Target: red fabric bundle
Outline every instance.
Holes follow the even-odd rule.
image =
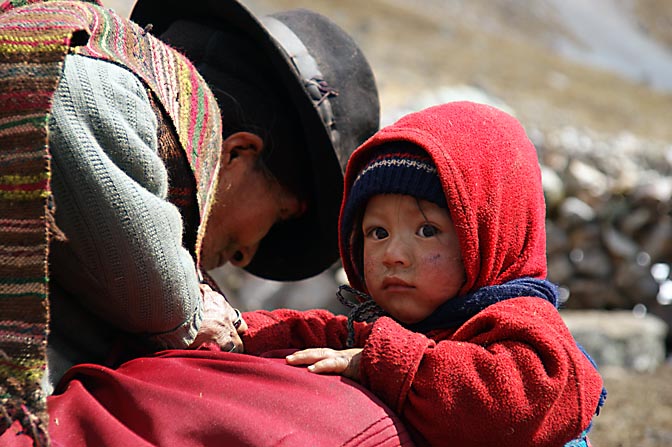
[[[52,445],[60,447],[95,446],[145,447],[150,446],[356,446],[408,446],[412,444],[406,431],[395,416],[372,394],[359,385],[339,376],[321,376],[285,364],[284,359],[254,357],[245,355],[205,350],[183,351],[165,351],[154,356],[131,360],[114,370],[98,365],[82,365],[72,368],[61,383],[65,391],[48,399]],[[0,440],[1,445],[22,446],[22,437],[17,437],[9,430]]]

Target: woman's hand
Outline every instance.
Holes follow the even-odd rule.
[[[331,373],[340,374],[356,381],[360,380],[360,370],[361,348],[355,348],[343,350],[335,350],[328,348],[312,348],[296,352],[286,357],[287,363],[294,366],[303,365],[309,365],[308,370],[315,373]]]
[[[203,319],[197,335],[195,339],[188,348],[197,348],[205,343],[216,343],[223,351],[238,352],[244,352],[243,343],[239,335],[247,330],[247,325],[240,315],[240,312],[232,307],[220,293],[214,291],[206,284],[200,285],[202,295]]]

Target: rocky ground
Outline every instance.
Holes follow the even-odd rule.
[[[607,71],[587,66],[557,55],[551,48],[561,38],[571,41],[570,27],[538,6],[554,2],[530,2],[516,0],[242,0],[254,11],[264,13],[295,7],[306,7],[328,15],[356,38],[368,56],[378,79],[384,125],[406,110],[417,108],[422,97],[445,98],[435,94],[446,87],[465,86],[486,93],[512,108],[526,128],[552,131],[569,126],[611,135],[629,132],[640,137],[666,142],[672,141],[672,128],[669,124],[672,95],[652,90],[645,80],[634,82]],[[672,365],[665,365],[652,372],[643,373],[611,368],[602,371],[609,394],[602,414],[596,419],[591,438],[595,447],[659,447],[672,445]],[[655,37],[663,46],[672,47],[672,3],[659,0],[634,0],[617,4],[627,5],[636,17],[639,29]],[[102,0],[124,14],[130,10],[131,0]],[[610,0],[599,0],[595,4],[610,4]]]
[[[602,412],[595,420],[591,440],[595,447],[666,447],[672,445],[672,365],[668,364],[651,373],[637,373],[620,369],[607,369],[602,372],[608,392],[608,397]]]

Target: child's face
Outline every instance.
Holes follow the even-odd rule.
[[[364,239],[363,261],[365,281],[369,292],[375,302],[388,313],[399,321],[408,324],[419,322],[427,317],[442,304],[456,295],[464,282],[465,276],[458,239],[448,211],[430,202],[423,200],[418,201],[412,196],[395,194],[385,194],[372,197],[367,204],[362,223]]]

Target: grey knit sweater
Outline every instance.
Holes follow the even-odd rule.
[[[150,344],[154,349],[186,347],[194,339],[201,321],[200,298],[197,273],[192,257],[182,245],[182,222],[178,210],[166,200],[168,185],[167,171],[157,153],[157,121],[147,95],[147,90],[135,75],[123,68],[111,63],[71,54],[66,58],[63,75],[55,95],[49,127],[49,141],[52,158],[52,186],[56,210],[56,222],[67,238],[67,242],[53,242],[50,255],[51,307],[51,332],[49,342],[49,367],[52,381],[56,381],[71,364],[82,362],[103,363],[116,337],[121,333]]]

